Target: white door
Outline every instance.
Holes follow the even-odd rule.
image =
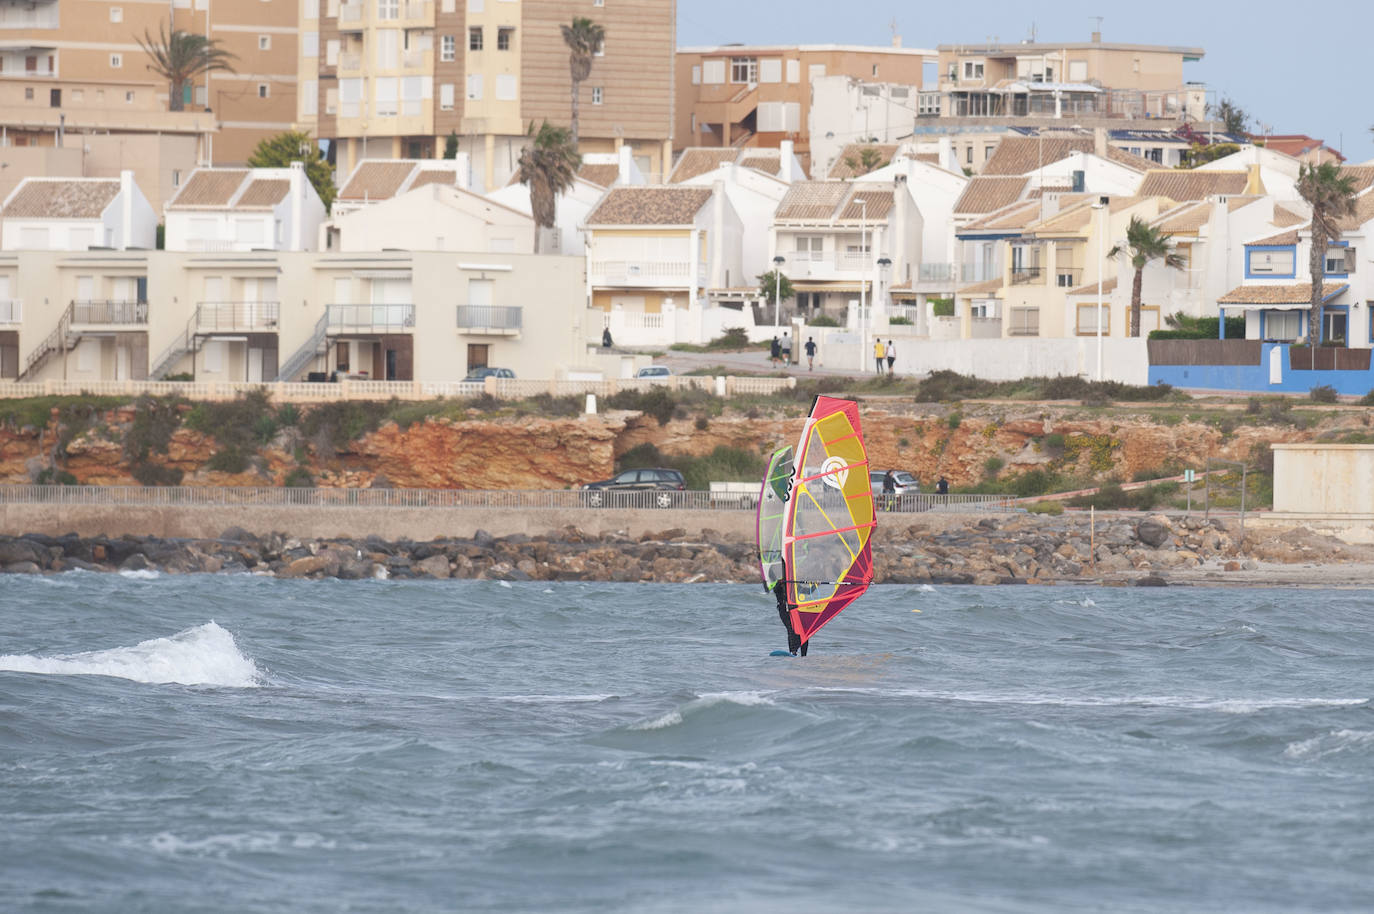
[[[198,323],[200,327],[209,329],[221,326],[227,316],[226,310],[227,306],[223,278],[218,276],[207,276],[204,280],[204,297],[198,317]]]
[[[246,380],[250,382],[260,382],[264,381],[262,368],[263,360],[263,349],[250,346],[247,351],[247,375]]]
[[[127,380],[130,376],[130,351],[127,345],[119,344],[115,346],[116,360],[116,380]]]
[[[244,327],[254,327],[255,305],[260,299],[259,279],[253,278],[245,278],[241,280],[242,290],[242,302],[240,309],[239,320]]]
[[[75,299],[79,302],[89,302],[94,300],[94,278],[91,276],[78,276],[76,279],[76,290]]]

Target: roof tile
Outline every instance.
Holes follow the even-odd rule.
[[[60,219],[98,219],[120,192],[120,179],[26,178],[21,183],[3,214],[5,218]]]
[[[689,225],[713,194],[711,188],[663,186],[611,187],[587,218],[587,225]]]
[[[261,208],[270,209],[286,198],[290,190],[290,181],[286,179],[264,179],[253,179],[236,202],[236,208]]]
[[[1020,199],[1023,195],[1030,178],[1023,176],[977,176],[970,179],[953,208],[954,214],[971,214],[990,213]]]
[[[169,209],[212,207],[227,207],[250,172],[245,169],[197,168],[168,205]]]
[[[1218,302],[1224,304],[1303,304],[1311,302],[1311,284],[1305,282],[1296,284],[1239,286],[1219,298]],[[1325,282],[1321,291],[1324,300],[1338,293],[1349,284],[1341,282]]]
[[[836,210],[847,197],[851,189],[849,183],[834,181],[804,181],[794,183],[785,194],[776,211],[775,218],[784,221],[830,221]]]
[[[1242,194],[1247,188],[1249,177],[1246,171],[1223,171],[1155,169],[1147,173],[1138,192],[1139,196],[1163,196],[1178,202],[1202,199],[1207,196],[1221,194]]]
[[[371,201],[388,199],[395,195],[418,164],[410,160],[365,160],[358,165],[338,195],[338,199],[345,200]]]
[[[860,177],[868,172],[858,170],[862,167],[860,157],[864,148],[876,149],[879,155],[874,168],[882,167],[891,162],[899,148],[898,144],[852,143],[847,145],[840,151],[826,178],[833,180],[840,180]],[[850,165],[850,159],[854,164]]]

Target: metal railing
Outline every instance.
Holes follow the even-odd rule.
[[[1013,267],[1011,274],[1011,285],[1035,284],[1043,284],[1045,275],[1045,269],[1039,266]]]
[[[960,281],[966,283],[983,282],[1001,276],[1001,267],[995,263],[981,262],[965,262],[960,265]]]
[[[404,332],[413,330],[415,325],[415,304],[328,304],[326,310],[327,332],[333,334],[359,332]]]
[[[522,329],[522,308],[517,306],[456,305],[456,321],[458,329],[475,330],[518,331]]]
[[[0,485],[0,504],[52,504],[109,507],[183,507],[192,508],[261,507],[445,509],[639,509],[755,512],[754,500],[731,494],[698,490],[649,490],[615,491],[598,489],[518,490],[395,489],[247,487]],[[879,493],[874,496],[880,517],[887,512],[1000,513],[1014,510],[1015,498],[995,495],[895,495],[889,503]]]
[[[197,305],[195,327],[197,332],[207,332],[236,330],[275,329],[279,322],[280,302],[254,302],[236,301],[232,302],[201,302]]]
[[[919,264],[918,276],[920,281],[952,281],[955,272],[953,263],[928,263],[924,262]]]
[[[71,324],[146,324],[148,320],[148,302],[139,300],[92,300],[90,301],[73,301],[71,305]]]
[[[289,382],[300,375],[305,369],[311,360],[321,355],[326,351],[328,331],[328,311],[318,319],[310,337],[278,368],[277,382]]]

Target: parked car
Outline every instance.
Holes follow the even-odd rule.
[[[472,369],[465,378],[466,381],[481,381],[488,377],[507,378],[515,378],[514,372],[510,369],[485,366],[478,368]]]
[[[665,378],[673,375],[669,367],[661,365],[651,365],[639,369],[636,374],[636,378],[642,379],[657,378]]]
[[[613,501],[639,506],[651,504],[661,508],[671,507],[674,502],[673,492],[686,490],[685,479],[679,470],[668,468],[637,468],[623,471],[611,479],[589,483],[583,486],[587,505],[598,508]],[[636,499],[632,493],[645,493]]]

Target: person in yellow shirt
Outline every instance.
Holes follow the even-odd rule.
[[[877,374],[882,375],[884,370],[886,350],[880,337],[875,341],[874,350],[874,354]]]

